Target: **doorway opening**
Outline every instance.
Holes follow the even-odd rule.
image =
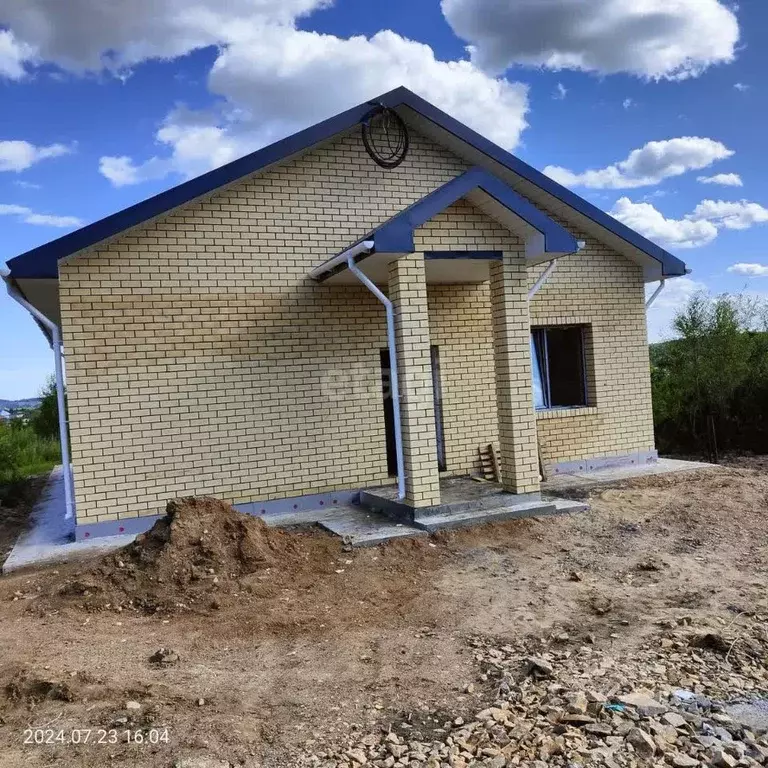
[[[387,461],[387,468],[390,476],[397,476],[397,465],[394,429],[394,412],[391,388],[391,368],[389,350],[384,348],[380,352],[382,387],[384,411]],[[437,459],[439,472],[447,470],[446,461],[440,369],[439,348],[431,345],[430,352],[434,400],[435,425],[437,448]]]

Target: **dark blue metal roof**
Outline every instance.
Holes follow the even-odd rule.
[[[478,167],[474,167],[448,182],[379,226],[362,240],[373,240],[376,252],[409,253],[414,251],[414,231],[452,204],[476,189],[481,189],[544,236],[544,253],[563,254],[574,253],[579,249],[576,239],[559,224],[492,174]]]
[[[393,108],[403,106],[408,107],[595,222],[661,263],[663,276],[670,277],[685,274],[686,268],[683,262],[569,190],[560,185],[405,88],[400,87],[364,104],[359,105],[271,145],[209,172],[14,258],[8,262],[12,278],[57,278],[59,260],[163,214],[175,208],[308,148],[354,126],[364,120],[376,103]]]

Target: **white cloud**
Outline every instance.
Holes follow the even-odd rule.
[[[668,339],[673,335],[672,322],[677,312],[682,309],[691,297],[698,292],[708,288],[705,284],[687,277],[678,277],[667,281],[664,288],[649,309],[647,313],[648,335],[649,342],[652,343]],[[658,282],[646,285],[646,299],[650,297],[658,286]]]
[[[30,182],[23,180],[14,180],[14,185],[19,187],[23,189],[32,190],[38,190],[43,187],[39,184]]]
[[[641,148],[633,150],[626,159],[604,168],[577,173],[558,166],[545,166],[544,173],[565,186],[580,186],[599,189],[604,188],[616,189],[641,187],[657,184],[667,178],[681,175],[690,170],[700,170],[719,160],[731,157],[734,153],[720,142],[701,137],[682,137],[669,140],[649,142]]]
[[[47,146],[36,146],[26,141],[18,140],[10,140],[8,141],[0,141],[0,172],[5,171],[20,172],[45,159],[58,157],[73,152],[73,147],[60,144],[55,144]]]
[[[69,0],[62,2],[47,0],[4,0],[0,9],[0,24],[11,28],[18,39],[36,48],[40,58],[72,71],[118,71],[150,59],[171,59],[201,48],[225,43],[240,29],[269,22],[289,24],[301,16],[330,4],[331,0],[183,0],[132,0],[128,2],[106,2],[102,0]]]
[[[737,263],[728,267],[727,271],[736,274],[751,277],[768,277],[768,265],[766,265],[755,263]]]
[[[11,27],[17,39],[35,48],[39,62],[52,62],[72,72],[107,71],[126,78],[131,67],[149,59],[171,59],[203,47],[216,46],[217,55],[208,77],[209,89],[226,100],[217,119],[191,122],[172,112],[155,136],[163,151],[145,161],[121,155],[102,158],[99,168],[115,184],[129,184],[175,172],[186,176],[205,170],[403,84],[507,148],[514,148],[527,124],[528,86],[489,76],[467,60],[439,61],[431,48],[385,29],[374,35],[345,38],[296,29],[296,19],[331,4],[331,0],[135,0],[130,3],[78,0],[62,3],[49,0],[5,0],[0,7],[0,24]]]
[[[626,110],[630,109],[631,107],[635,106],[636,102],[631,98],[629,97],[624,99],[622,103],[623,108]]]
[[[568,90],[562,83],[558,83],[555,90],[553,97],[558,100],[562,100],[566,98]]]
[[[280,26],[247,29],[220,52],[209,77],[209,89],[226,98],[229,108],[223,115],[215,116],[174,109],[155,136],[159,144],[171,152],[140,163],[126,157],[103,157],[100,162],[101,172],[115,184],[130,184],[174,173],[189,177],[222,164],[299,129],[403,84],[501,145],[514,149],[526,124],[528,105],[527,86],[487,76],[467,61],[439,61],[429,46],[409,40],[387,30],[368,38],[361,36],[346,39]]]
[[[700,247],[714,241],[720,229],[743,230],[759,224],[768,223],[768,209],[759,204],[746,201],[733,202],[704,200],[690,213],[679,219],[668,219],[649,202],[636,203],[623,196],[616,203],[610,213],[615,218],[643,235],[665,247],[682,249]]]
[[[635,203],[626,197],[621,197],[610,212],[613,217],[653,241],[665,247],[683,249],[699,247],[708,244],[717,237],[717,226],[706,220],[694,221],[687,219],[668,219],[651,204],[646,202]]]
[[[456,34],[468,42],[473,61],[486,71],[498,73],[515,64],[559,70],[572,69],[607,74],[625,72],[649,79],[679,80],[699,75],[712,65],[734,60],[740,27],[735,13],[721,0],[441,0],[444,15]]]
[[[14,204],[0,204],[0,216],[15,216],[20,222],[32,225],[57,227],[58,228],[70,228],[82,226],[83,222],[81,219],[71,216],[61,216],[37,213],[27,207]]]
[[[708,221],[714,223],[717,227],[735,230],[745,230],[757,224],[768,223],[768,209],[757,203],[744,200],[734,202],[725,201],[703,200],[688,217],[693,221]]]
[[[16,39],[13,33],[9,30],[0,29],[0,78],[8,78],[12,80],[19,80],[26,75],[24,63],[34,58],[34,51],[33,47]],[[1,20],[2,11],[0,11],[0,22]]]
[[[704,184],[714,184],[726,186],[743,186],[743,182],[738,173],[722,173],[711,176],[701,176],[697,177],[697,181]]]
[[[741,83],[742,82],[738,82],[734,84],[734,88],[739,91],[742,92],[746,92],[751,87],[747,84]]]

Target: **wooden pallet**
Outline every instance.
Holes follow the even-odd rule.
[[[500,478],[500,472],[497,454],[493,444],[478,447],[478,450],[483,478],[487,481],[492,482],[499,482]]]

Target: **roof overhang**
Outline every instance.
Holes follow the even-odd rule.
[[[581,197],[448,115],[414,93],[411,98],[398,107],[398,113],[410,127],[449,150],[469,164],[485,169],[539,207],[641,266],[646,283],[691,273],[684,262]]]
[[[576,239],[557,222],[483,168],[472,168],[448,182],[379,226],[341,253],[325,261],[310,272],[310,277],[321,282],[329,279],[346,269],[348,255],[353,250],[357,261],[374,257],[379,264],[387,264],[393,259],[416,250],[415,231],[461,198],[465,199],[519,237],[525,248],[526,261],[532,265],[574,253],[579,249]],[[460,250],[449,256],[432,256],[430,260],[441,261],[453,260],[488,261],[473,252],[463,258]],[[451,275],[445,264],[430,270],[433,274],[439,273],[445,282],[463,282],[458,276]],[[461,272],[487,276],[487,267],[476,263],[462,266]],[[365,249],[358,248],[361,243],[366,243]]]
[[[469,164],[485,170],[511,190],[531,202],[532,207],[544,210],[641,265],[647,282],[687,274],[686,266],[682,261],[588,202],[403,87],[366,102],[268,146],[16,257],[8,262],[12,278],[18,281],[29,280],[58,281],[58,264],[95,246],[158,218],[181,206],[232,184],[253,173],[260,172],[294,157],[365,121],[373,109],[381,105],[396,109],[409,126],[447,148]]]

